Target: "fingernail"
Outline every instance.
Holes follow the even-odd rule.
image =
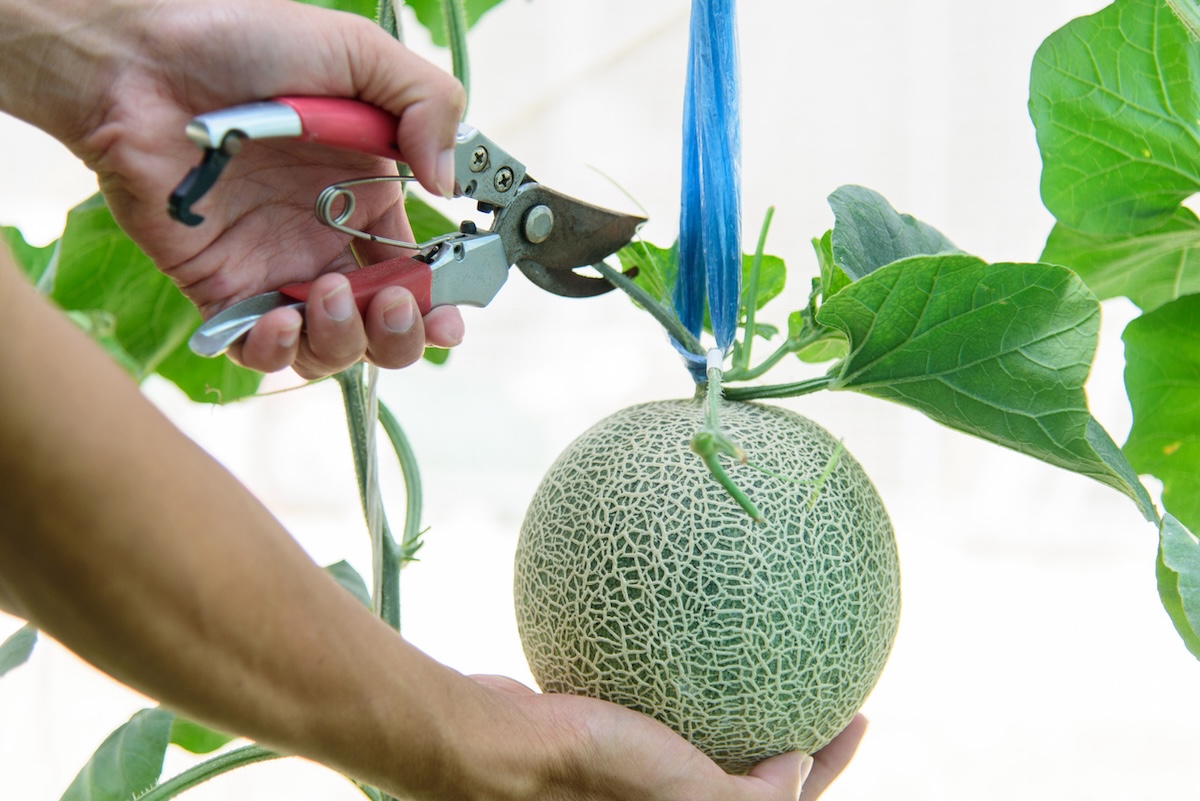
[[[811,756],[805,756],[800,765],[800,784],[802,789],[813,768],[814,762],[814,758]]]
[[[437,167],[437,184],[442,196],[449,199],[454,196],[455,176],[455,152],[452,148],[441,152],[438,158]]]
[[[323,305],[327,314],[336,322],[344,322],[350,318],[353,312],[353,301],[348,283],[344,283],[324,298]]]
[[[278,344],[280,348],[289,349],[295,346],[299,337],[301,328],[301,324],[298,322],[290,326],[281,330],[278,339]]]
[[[386,308],[383,313],[384,326],[391,332],[399,334],[408,332],[412,327],[415,321],[415,304],[411,296],[407,296]]]

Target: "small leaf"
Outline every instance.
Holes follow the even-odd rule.
[[[173,715],[162,708],[140,710],[127,722],[110,734],[80,771],[62,797],[61,801],[130,801],[156,784],[161,774],[165,752],[169,744]]]
[[[1143,488],[1131,486],[1118,456],[1096,452],[1108,440],[1087,410],[1084,386],[1096,346],[1099,322],[1099,302],[1074,273],[1060,266],[1040,264],[988,264],[970,255],[921,256],[890,264],[851,284],[820,307],[817,322],[841,329],[850,341],[849,354],[835,370],[832,389],[852,389],[914,407],[938,422],[1101,481],[1131,496],[1147,516],[1155,514]]]
[[[834,262],[853,280],[857,280],[890,263],[914,256],[958,252],[958,248],[936,229],[906,214],[900,214],[878,193],[860,186],[847,185],[839,188],[827,199],[835,214],[835,224],[831,234],[830,251]]]
[[[1059,221],[1072,228],[1099,234],[1131,233],[1157,228],[1167,223],[1181,203],[1200,188],[1200,49],[1189,30],[1167,4],[1158,0],[1119,0],[1098,12],[1072,21],[1049,37],[1036,52],[1031,75],[1029,104],[1043,161],[1041,188],[1043,202]]]
[[[624,272],[636,267],[637,274],[634,280],[656,300],[672,307],[672,295],[678,270],[678,256],[677,245],[667,250],[641,241],[629,244],[617,253]],[[782,292],[786,282],[786,265],[780,257],[764,255],[760,264],[757,296],[755,308],[759,309]],[[743,254],[742,266],[741,294],[738,319],[739,325],[744,322],[750,301],[748,288],[753,259],[753,254]],[[706,310],[703,329],[711,334],[711,324]]]
[[[1156,575],[1161,601],[1189,651],[1200,660],[1200,545],[1190,531],[1171,515],[1166,513],[1163,518],[1160,531],[1160,540],[1156,570]]]
[[[447,349],[429,346],[424,349],[423,356],[424,360],[435,365],[443,365],[448,361],[451,351]]]
[[[1040,260],[1069,267],[1079,274],[1101,300],[1124,295],[1144,310],[1151,310],[1183,295],[1200,292],[1200,220],[1188,209],[1180,207],[1164,226],[1142,233],[1110,235],[1085,234],[1058,223],[1052,230]]]
[[[407,0],[406,4],[412,8],[419,22],[429,31],[433,43],[440,47],[447,47],[446,27],[442,9],[442,0]],[[500,0],[450,0],[454,2],[463,2],[468,27],[474,26],[485,13],[502,1]]]
[[[678,254],[676,246],[666,249],[658,247],[643,241],[635,241],[620,250],[617,255],[623,271],[637,270],[634,281],[659,302],[672,306],[671,297],[678,268]]]
[[[412,193],[408,193],[405,198],[405,209],[417,243],[421,243],[438,236],[457,231],[459,227],[445,216],[419,197]]]
[[[19,229],[14,227],[0,226],[0,237],[8,246],[15,262],[31,283],[39,287],[39,291],[44,291],[43,284],[44,279],[52,278],[50,268],[58,244],[57,240],[43,247],[32,246],[28,243]]]
[[[28,661],[37,640],[37,629],[31,624],[26,624],[6,639],[0,645],[0,677]]]
[[[1200,295],[1188,295],[1141,316],[1130,323],[1123,333],[1126,351],[1125,383],[1133,412],[1133,424],[1124,451],[1137,472],[1152,474],[1163,482],[1163,506],[1191,531],[1200,527]]]
[[[372,608],[373,604],[366,583],[358,572],[347,562],[343,560],[323,568],[332,577],[345,589],[366,607]]]
[[[169,741],[173,744],[177,745],[194,754],[208,754],[222,747],[236,738],[208,728],[200,724],[176,716],[171,725]]]

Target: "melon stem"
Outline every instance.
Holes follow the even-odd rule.
[[[733,458],[743,465],[747,462],[747,453],[723,432],[720,421],[720,408],[722,400],[722,369],[718,366],[710,365],[707,372],[707,380],[704,390],[707,402],[704,427],[694,435],[690,443],[693,450],[698,454],[715,478],[738,504],[758,523],[766,523],[765,518],[753,502],[737,485],[721,465],[720,456],[725,455]]]

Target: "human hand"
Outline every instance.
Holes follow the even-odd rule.
[[[569,750],[561,775],[567,779],[554,789],[556,798],[625,801],[707,801],[796,801],[815,801],[847,766],[865,732],[867,720],[859,714],[837,738],[810,758],[796,751],[759,762],[746,776],[731,776],[669,728],[641,714],[607,702],[565,694],[540,694],[511,679],[497,676],[473,676],[475,680],[516,706],[530,726],[576,733],[580,746]]]
[[[294,282],[317,279],[304,322],[294,309],[278,309],[265,316],[229,355],[247,366],[267,372],[291,365],[303,376],[315,379],[365,358],[384,367],[399,367],[418,359],[426,343],[449,348],[462,340],[462,319],[454,307],[434,308],[423,320],[410,293],[398,286],[379,293],[361,317],[351,299],[344,273],[359,264],[345,237],[316,221],[311,208],[319,189],[338,180],[396,172],[390,161],[297,142],[248,142],[198,207],[206,222],[192,229],[168,218],[165,199],[202,154],[182,135],[187,122],[198,113],[280,95],[323,95],[363,99],[401,117],[396,141],[419,182],[433,193],[447,195],[453,184],[452,146],[465,99],[456,80],[416,56],[366,19],[284,0],[124,1],[72,6],[58,18],[75,21],[71,35],[38,65],[60,78],[34,92],[37,108],[24,108],[9,95],[10,110],[56,135],[96,171],[109,206],[119,224],[198,307],[205,319],[238,300]],[[377,234],[412,241],[398,185],[389,183],[358,202],[363,226]],[[371,262],[395,253],[367,246],[357,255]]]

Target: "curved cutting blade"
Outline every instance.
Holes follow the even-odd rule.
[[[556,294],[574,297],[588,297],[603,293],[613,287],[604,279],[575,274],[574,269],[590,266],[605,259],[630,242],[645,218],[613,211],[589,204],[555,191],[535,182],[521,186],[512,202],[498,211],[494,231],[500,235],[507,257],[538,286]]]

